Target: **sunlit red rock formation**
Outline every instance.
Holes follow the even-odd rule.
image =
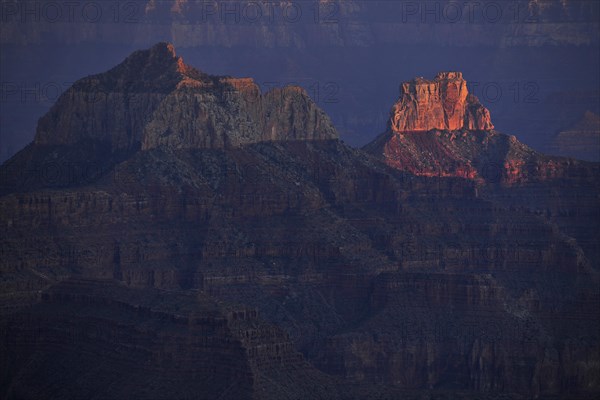
[[[428,131],[432,129],[447,130],[457,130],[465,128],[471,130],[490,130],[494,128],[490,118],[489,111],[479,103],[478,97],[468,94],[467,84],[460,72],[441,72],[432,81],[421,78],[416,78],[409,82],[403,83],[400,88],[401,93],[399,99],[393,107],[390,125],[392,132]]]
[[[515,136],[506,135],[494,130],[489,111],[472,95],[468,93],[466,83],[460,72],[441,72],[431,81],[418,78],[401,85],[401,96],[392,109],[387,131],[382,134],[364,148],[392,167],[422,176],[459,177],[486,183],[511,185],[555,179],[582,178],[581,171],[589,167],[577,161],[564,158],[546,156],[535,151],[517,140]]]

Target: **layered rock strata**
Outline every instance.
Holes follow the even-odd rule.
[[[462,131],[387,132],[397,140],[413,140],[398,152],[409,155],[414,172],[342,144],[301,91],[290,87],[262,95],[246,81],[202,75],[182,66],[168,45],[136,53],[113,71],[93,78],[115,92],[140,93],[148,102],[114,111],[86,106],[66,94],[40,123],[38,139],[1,168],[3,175],[21,166],[26,178],[37,166],[74,160],[101,165],[84,179],[49,182],[11,180],[0,196],[1,308],[2,361],[0,396],[10,398],[35,397],[61,398],[86,397],[97,391],[110,398],[188,398],[202,393],[211,398],[305,398],[338,399],[447,397],[452,398],[527,398],[548,396],[594,398],[600,391],[598,377],[598,259],[593,251],[597,212],[591,205],[598,195],[594,165],[561,161],[544,180],[537,171],[531,179],[510,181],[510,185],[490,185],[455,174],[430,174],[424,166],[425,155],[452,142],[457,155],[480,171],[481,153],[550,162],[509,137],[483,130],[471,131],[463,122]],[[444,124],[460,124],[453,113],[463,110],[439,104]],[[123,121],[109,125],[112,113]],[[443,151],[428,160],[444,160]],[[448,85],[460,78],[447,75]]]

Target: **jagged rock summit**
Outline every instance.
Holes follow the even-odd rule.
[[[81,79],[65,92],[47,114],[40,119],[35,139],[37,145],[72,145],[84,141],[108,143],[112,151],[138,149],[147,149],[163,146],[174,148],[221,148],[265,141],[334,139],[338,136],[328,116],[313,102],[302,88],[292,86],[274,89],[264,94],[252,79],[207,75],[184,63],[181,57],[177,57],[173,45],[168,43],[158,43],[149,49],[134,52],[119,65],[106,72]]]
[[[458,130],[462,129],[487,131],[493,129],[489,111],[480,103],[477,97],[468,93],[467,84],[463,77],[461,72],[439,72],[433,80],[418,78],[402,83],[400,87],[400,97],[393,107],[391,112],[390,125],[391,130],[395,132],[428,131],[433,129],[442,130]]]
[[[578,162],[563,158],[546,156],[519,142],[515,136],[502,134],[494,129],[489,112],[476,97],[468,93],[467,85],[461,72],[439,72],[433,81],[417,78],[402,84],[400,99],[393,105],[387,130],[363,148],[393,168],[423,176],[461,177],[483,183],[521,184],[527,182],[571,177],[580,166]]]

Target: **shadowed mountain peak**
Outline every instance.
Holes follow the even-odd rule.
[[[309,97],[305,91],[299,88],[275,89],[263,95],[253,79],[208,75],[186,64],[178,57],[172,44],[161,42],[148,49],[134,52],[120,64],[107,72],[86,77],[78,81],[61,96],[49,112],[39,120],[35,141],[38,145],[74,145],[83,141],[107,143],[112,151],[146,149],[162,146],[177,148],[221,148],[265,141],[334,139],[338,136],[329,118]]]

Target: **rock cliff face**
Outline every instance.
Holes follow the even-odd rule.
[[[323,369],[343,371],[350,380],[366,380],[380,378],[383,373],[387,380],[405,387],[426,387],[453,386],[459,380],[467,380],[470,387],[481,392],[496,391],[502,387],[510,386],[517,392],[523,392],[523,388],[533,389],[532,397],[559,389],[561,383],[582,374],[590,379],[595,370],[593,358],[585,355],[587,345],[582,340],[556,347],[546,341],[548,336],[555,336],[559,327],[547,321],[540,323],[519,315],[506,290],[512,290],[494,282],[495,278],[488,274],[450,275],[431,273],[389,273],[378,276],[371,299],[379,312],[352,332],[341,333],[330,339],[319,363]],[[580,369],[574,369],[557,361],[568,358],[574,354],[581,360]],[[520,370],[514,366],[529,364],[533,359],[536,366]],[[530,316],[544,311],[532,304]],[[494,372],[483,372],[476,364],[489,366]],[[456,372],[471,371],[467,378]],[[518,302],[538,301],[521,297]]]
[[[417,390],[432,387],[441,391],[464,390],[464,398],[478,398],[496,393],[547,394],[574,392],[581,396],[596,391],[595,366],[597,316],[580,312],[597,308],[597,272],[586,251],[551,223],[523,209],[507,207],[476,197],[474,185],[455,178],[431,178],[402,175],[335,141],[262,143],[229,150],[146,150],[117,166],[117,171],[88,186],[8,194],[1,199],[3,319],[9,328],[3,330],[15,359],[25,361],[5,367],[7,393],[16,398],[30,388],[37,395],[52,392],[55,368],[31,367],[56,363],[82,366],[68,374],[84,388],[97,386],[96,376],[111,380],[105,369],[116,369],[140,384],[112,388],[120,397],[155,398],[157,394],[170,392],[171,385],[212,393],[214,389],[227,398],[285,398],[285,393],[307,393],[327,400],[345,392],[330,379],[356,384],[365,391],[363,396],[341,398],[369,398],[370,386],[383,381],[390,389]],[[200,313],[206,306],[186,299],[201,292],[212,300],[239,305],[240,316],[227,317],[227,327],[209,319],[203,329],[215,331],[213,341],[183,351],[176,343],[192,343],[190,322],[172,332],[170,316],[143,316],[131,334],[119,310],[136,310],[145,288],[165,295],[155,307],[172,304],[169,293],[186,293],[175,314]],[[119,288],[102,292],[108,307],[85,299],[97,286],[59,283],[70,277],[117,280]],[[61,348],[86,348],[94,354],[104,354],[117,347],[119,354],[73,363]],[[254,328],[244,327],[243,309],[258,310],[267,323],[279,326],[289,337],[261,322]],[[127,372],[144,357],[126,347],[149,342],[139,351],[166,355],[151,359],[140,373]],[[138,393],[148,376],[160,375],[155,392]],[[63,337],[69,332],[95,327],[102,332]],[[247,373],[263,380],[245,379],[229,393],[225,389]],[[96,374],[78,374],[92,364],[106,365]],[[171,381],[169,365],[186,370]],[[204,353],[204,364],[188,360]],[[186,398],[179,388],[171,396]],[[218,306],[215,315],[229,315]],[[199,387],[183,384],[193,378]],[[307,361],[322,372],[303,366]],[[18,364],[19,378],[11,374]],[[76,320],[64,320],[71,312]]]
[[[470,130],[490,130],[494,128],[490,118],[489,111],[479,103],[477,97],[468,94],[467,83],[460,72],[440,72],[432,81],[419,78],[402,84],[400,98],[393,107],[390,125],[392,132],[427,131],[434,129],[443,130],[459,130],[464,128]]]
[[[337,134],[328,118],[312,101],[304,90],[298,87],[288,87],[273,90],[262,96],[258,87],[251,79],[241,79],[223,78],[214,83],[206,84],[203,88],[200,82],[187,83],[200,88],[180,89],[166,97],[157,109],[152,120],[148,124],[143,132],[142,146],[144,150],[164,145],[174,148],[223,148],[265,141],[298,140],[322,140],[336,138]]]
[[[300,90],[287,87],[261,96],[251,81],[209,77],[182,67],[168,46],[160,45],[149,52],[135,53],[118,70],[139,57],[151,64],[154,81],[110,72],[98,79],[111,87],[124,87],[127,93],[146,93],[146,84],[161,87],[155,105],[126,114],[142,127],[134,134],[115,126],[114,137],[93,126],[95,111],[65,97],[58,104],[87,114],[74,118],[81,130],[66,131],[40,128],[40,138],[0,169],[5,176],[17,166],[60,166],[64,160],[99,161],[102,167],[83,177],[53,185],[33,167],[6,186],[0,199],[0,347],[0,395],[4,398],[40,397],[53,398],[89,397],[91,392],[112,398],[188,398],[194,396],[229,399],[358,399],[438,397],[480,399],[550,396],[593,398],[600,392],[599,372],[598,261],[597,187],[594,170],[576,163],[580,178],[559,175],[498,189],[458,175],[412,174],[335,140],[335,130],[323,129],[320,113]],[[443,132],[389,132],[397,138],[418,138],[409,149],[417,155],[444,148],[435,142],[445,134],[477,172],[479,149],[494,146],[523,155],[529,151],[506,135],[464,130]],[[58,105],[40,125],[70,127],[67,116]]]
[[[514,136],[503,134],[495,130],[471,130],[466,125],[452,130],[447,123],[443,129],[433,128],[428,131],[404,131],[395,128],[395,122],[400,121],[399,126],[406,125],[408,112],[398,112],[400,104],[404,104],[403,97],[394,107],[388,128],[389,129],[363,148],[396,170],[407,171],[416,175],[434,177],[458,177],[474,182],[478,187],[479,194],[495,202],[511,206],[524,207],[546,216],[569,235],[577,239],[592,260],[597,260],[597,247],[590,242],[600,240],[600,229],[587,221],[600,221],[600,214],[595,205],[600,197],[600,164],[560,157],[548,156],[535,151],[521,142]],[[432,110],[433,120],[441,124],[445,117],[437,97],[420,96],[423,102],[420,108]],[[594,118],[589,114],[579,125],[580,130],[593,130]],[[402,85],[407,88],[416,88],[417,79]],[[460,89],[456,93],[463,93],[457,98],[467,98],[471,96]],[[461,74],[449,77],[462,82]],[[489,113],[480,105],[476,107],[484,110],[489,122]],[[435,92],[438,86],[427,84]],[[576,212],[567,212],[563,210],[577,208]],[[408,97],[412,100],[405,103],[414,105],[413,97]],[[442,73],[437,77],[444,77],[448,74]]]
[[[463,129],[454,131],[433,130],[426,132],[386,132],[363,148],[386,162],[389,166],[418,175],[427,176],[454,176],[472,180],[479,183],[500,184],[505,186],[520,185],[529,182],[537,182],[563,179],[588,180],[593,179],[598,170],[597,164],[559,157],[547,156],[537,152],[520,142],[514,137],[495,131],[484,132]]]
[[[50,112],[40,119],[35,140],[37,145],[72,145],[85,141],[107,142],[113,152],[125,150],[147,149],[166,144],[173,148],[220,148],[264,141],[291,140],[319,140],[336,138],[337,134],[328,117],[313,103],[304,90],[294,86],[274,90],[262,96],[258,87],[252,80],[212,76],[202,73],[187,65],[177,56],[171,44],[159,43],[150,49],[134,53],[118,66],[105,73],[88,77],[78,81],[60,97]]]
[[[505,135],[494,130],[489,111],[473,96],[468,92],[465,80],[460,72],[441,72],[432,82],[418,78],[402,84],[400,98],[393,107],[387,131],[363,148],[394,168],[425,176],[454,176],[492,184],[512,185],[543,180],[592,178],[598,169],[597,165],[556,157],[549,157],[535,151],[517,140],[515,136]]]

